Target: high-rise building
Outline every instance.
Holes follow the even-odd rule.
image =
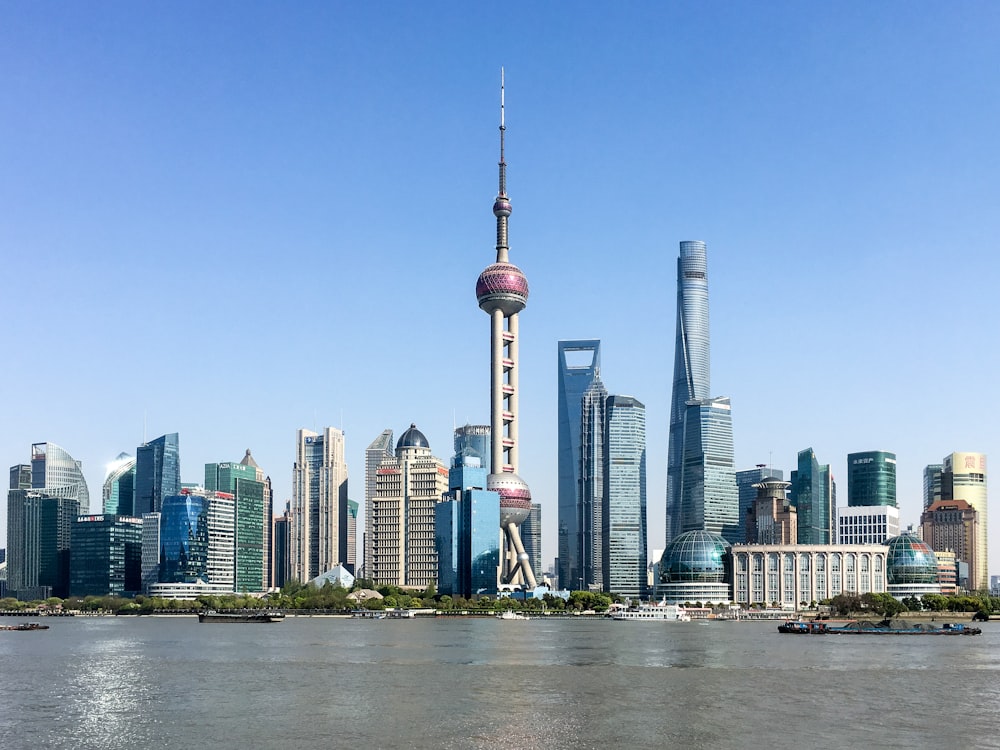
[[[898,506],[896,494],[896,454],[886,451],[868,451],[848,454],[848,507],[884,505]]]
[[[975,590],[987,590],[989,586],[988,549],[987,465],[985,453],[955,452],[945,457],[943,461],[942,478],[942,500],[965,500],[978,514],[978,527],[974,553],[969,558],[969,588]]]
[[[679,485],[681,492],[674,527],[679,533],[701,530],[720,535],[728,541],[743,535],[742,530],[738,529],[738,496],[735,473],[730,399],[723,397],[688,401],[686,406],[682,438],[683,452]]]
[[[338,429],[327,426],[321,435],[305,429],[297,430],[296,458],[294,473],[290,536],[290,574],[292,579],[305,583],[347,561],[348,474],[344,451],[344,433]]]
[[[582,588],[585,577],[584,546],[585,526],[591,526],[583,517],[582,435],[583,397],[600,377],[600,340],[589,339],[558,341],[558,451],[557,460],[558,482],[558,564],[557,573],[560,586],[564,588]]]
[[[603,590],[616,595],[638,597],[645,595],[647,574],[646,477],[646,425],[644,404],[631,396],[613,395],[606,398],[603,459],[602,560]]]
[[[680,253],[677,264],[676,328],[673,379],[668,441],[668,459],[666,517],[666,542],[686,530],[682,516],[690,516],[690,512],[682,507],[682,478],[685,449],[685,418],[691,400],[702,400],[710,398],[710,349],[708,283],[706,244],[701,241],[680,242]]]
[[[226,462],[205,464],[205,487],[206,491],[227,493],[234,498],[235,526],[235,590],[241,592],[261,592],[267,589],[267,565],[266,540],[268,540],[271,514],[265,499],[265,484],[257,478],[263,474],[255,464]],[[219,584],[224,581],[212,581]]]
[[[272,537],[273,541],[272,572],[271,585],[278,589],[282,588],[289,579],[289,540],[290,518],[290,503],[286,502],[284,514],[274,517]]]
[[[31,466],[28,464],[18,464],[10,468],[10,480],[9,489],[31,489]]]
[[[347,529],[346,533],[347,537],[347,556],[344,566],[353,576],[357,569],[357,525],[359,509],[359,503],[348,499]]]
[[[931,548],[939,558],[941,552],[952,552],[957,563],[965,563],[964,568],[967,572],[966,579],[956,581],[964,588],[971,588],[967,575],[973,573],[976,561],[980,559],[976,547],[979,534],[979,521],[978,512],[966,500],[957,499],[953,500],[937,500],[925,509],[921,517],[921,537]]]
[[[444,501],[435,505],[435,531],[439,573],[439,592],[468,598],[475,595],[496,596],[500,559],[499,528],[500,520],[500,494],[486,489],[488,472],[483,465],[483,459],[467,446],[462,446],[453,459],[448,475],[448,490]]]
[[[25,473],[20,465],[11,469],[11,484],[17,483],[18,487],[9,489],[7,542],[8,591],[13,596],[25,600],[55,596],[64,598],[69,595],[71,542],[72,530],[78,516],[89,510],[89,493],[80,463],[55,443],[36,443],[31,446],[30,487],[24,488]]]
[[[836,491],[834,479],[828,465],[820,465],[812,448],[799,451],[797,458],[797,469],[791,472],[791,486],[789,490],[789,497],[797,512],[798,544],[827,544],[836,543],[837,536],[836,519]]]
[[[943,464],[932,464],[925,467],[923,474],[923,507],[925,510],[932,504],[937,501],[942,499],[942,478]]]
[[[80,515],[73,527],[71,537],[70,594],[77,597],[94,596],[133,596],[141,592],[142,518],[108,514]]]
[[[509,261],[508,222],[512,209],[506,190],[506,165],[504,155],[504,87],[502,74],[501,83],[499,186],[493,209],[496,220],[496,262],[484,269],[477,280],[476,294],[479,307],[490,316],[491,336],[491,380],[490,397],[491,457],[487,488],[500,494],[501,524],[506,541],[501,564],[501,582],[505,584],[524,584],[531,590],[537,586],[531,563],[522,543],[518,529],[531,510],[531,493],[527,483],[517,474],[519,454],[518,434],[519,374],[519,314],[526,306],[529,291],[527,279],[520,269]]]
[[[262,484],[263,494],[263,517],[261,522],[263,530],[262,541],[264,557],[264,588],[270,588],[273,584],[272,574],[273,566],[273,542],[271,537],[273,513],[273,490],[271,478],[261,469],[252,456],[251,451],[248,447],[240,464],[251,467],[255,472],[257,481]]]
[[[102,507],[104,515],[121,515],[131,517],[134,511],[134,495],[136,458],[121,452],[116,459],[107,466],[106,476],[102,489]]]
[[[363,541],[363,578],[370,578],[371,574],[370,562],[372,558],[372,538],[369,532],[370,526],[370,520],[373,516],[373,501],[375,497],[377,478],[377,470],[382,461],[393,458],[393,441],[394,437],[392,429],[386,429],[367,447],[365,454],[365,519],[366,529]]]
[[[376,487],[371,514],[367,521],[367,535],[371,549],[371,559],[366,561],[367,577],[377,585],[391,585],[423,588],[437,581],[438,562],[435,544],[435,508],[448,490],[448,469],[442,461],[431,454],[429,443],[421,431],[412,425],[398,439],[394,457],[383,459],[376,470]]]
[[[179,447],[179,437],[177,433],[169,433],[137,447],[134,487],[134,515],[138,516],[151,512],[160,512],[163,498],[179,493],[181,489]]]
[[[580,537],[578,545],[578,552],[582,565],[582,578],[579,589],[602,588],[605,582],[605,522],[603,516],[606,502],[605,491],[606,408],[608,393],[598,375],[590,386],[584,393],[581,406],[579,467],[581,486],[578,499],[579,503],[577,514],[580,524]]]
[[[757,495],[745,519],[745,539],[747,544],[796,544],[798,536],[797,509],[789,500],[786,492],[791,483],[769,475],[755,484]]]
[[[159,582],[161,547],[161,513],[147,513],[142,516],[141,561],[141,589],[144,594],[148,594],[151,586]]]
[[[757,483],[767,478],[783,479],[783,471],[779,469],[770,469],[764,464],[758,464],[752,469],[737,471],[736,476],[738,499],[738,514],[739,524],[745,533],[747,518],[758,496]],[[733,543],[751,543],[751,539],[747,538]]]
[[[467,424],[454,429],[454,455],[473,455],[479,457],[483,468],[489,473],[490,469],[489,464],[492,452],[491,445],[491,434],[489,425],[475,425]]]
[[[207,521],[208,543],[206,553],[206,582],[225,587],[227,591],[236,591],[236,553],[237,519],[236,499],[234,495],[226,492],[201,490],[207,501]],[[261,576],[261,571],[257,568],[256,573]],[[260,591],[259,584],[255,590]],[[242,588],[244,592],[250,589]]]
[[[528,516],[522,524],[520,531],[525,548],[530,560],[536,561],[536,566],[540,566],[542,559],[542,513],[541,504],[533,502]]]

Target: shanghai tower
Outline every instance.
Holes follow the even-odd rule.
[[[502,553],[500,581],[504,584],[523,582],[528,588],[535,589],[536,582],[528,556],[521,540],[518,528],[531,512],[531,494],[528,485],[517,475],[518,453],[518,347],[519,313],[526,305],[528,294],[528,280],[518,267],[509,262],[507,225],[512,209],[506,190],[506,165],[504,157],[504,98],[503,75],[501,71],[499,190],[493,206],[493,213],[496,218],[496,262],[490,265],[480,274],[475,288],[479,307],[490,316],[491,334],[491,384],[490,391],[491,413],[491,464],[486,488],[499,494],[500,522],[504,535],[506,548]]]
[[[677,264],[677,308],[674,371],[669,428],[666,512],[666,543],[682,531],[681,484],[684,444],[685,413],[688,401],[707,399],[710,393],[710,342],[706,244],[701,241],[682,241],[680,245],[680,253]]]

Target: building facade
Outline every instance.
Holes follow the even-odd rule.
[[[448,469],[441,460],[433,456],[427,438],[412,424],[400,437],[393,457],[382,460],[376,470],[376,485],[371,514],[367,520],[366,543],[371,547],[371,558],[366,563],[367,578],[377,585],[392,585],[404,587],[425,588],[430,584],[437,584],[438,564],[435,535],[435,507],[448,491]]]
[[[144,524],[159,514],[159,554],[157,583],[185,583],[208,582],[208,557],[209,535],[208,500],[204,495],[184,492],[162,498],[160,513],[143,516]],[[147,588],[152,592],[152,584]]]
[[[369,445],[365,452],[365,518],[366,528],[363,541],[363,558],[362,563],[364,578],[370,577],[370,562],[372,558],[372,542],[369,530],[374,508],[373,503],[375,497],[377,481],[377,470],[382,461],[393,458],[394,437],[392,429],[386,429]]]
[[[293,494],[291,508],[289,536],[291,578],[304,583],[337,566],[347,562],[348,488],[348,475],[343,431],[328,426],[321,434],[299,428],[296,438],[296,459],[293,470]]]
[[[757,495],[746,516],[744,537],[747,544],[798,544],[797,510],[787,497],[787,489],[791,484],[775,477],[766,477],[754,485]]]
[[[71,540],[70,595],[79,597],[102,596],[133,597],[141,592],[142,532],[142,518],[105,514],[79,516],[73,527]]]
[[[925,509],[921,517],[921,537],[939,557],[941,553],[949,552],[954,556],[956,563],[965,563],[966,576],[960,580],[956,579],[956,584],[968,589],[970,585],[968,574],[974,572],[974,562],[979,559],[976,547],[979,536],[979,523],[978,512],[966,500],[937,500]]]
[[[205,489],[209,492],[222,492],[231,495],[234,500],[235,590],[241,592],[264,592],[268,586],[268,553],[271,512],[265,497],[265,484],[257,478],[263,474],[255,464],[226,462],[205,464]]]
[[[898,508],[890,505],[879,505],[877,506],[861,506],[841,508],[837,512],[838,528],[837,538],[840,545],[873,544],[884,544],[888,539],[900,534],[900,521]]]
[[[798,536],[798,544],[827,544],[834,543],[837,535],[836,512],[836,487],[829,465],[820,465],[812,448],[808,448],[799,452],[797,458],[797,468],[791,474],[791,486],[789,490],[789,497],[797,512]]]
[[[701,241],[685,241],[680,243],[680,253],[677,263],[677,286],[674,366],[668,439],[666,522],[666,541],[683,532],[685,511],[682,505],[682,475],[685,452],[685,422],[689,401],[708,399],[710,395],[710,351],[707,258],[706,244]]]
[[[887,559],[889,550],[883,545],[739,545],[732,548],[733,568],[733,600],[745,607],[755,604],[795,609],[845,593],[863,594],[888,592]]]
[[[869,451],[848,454],[848,507],[869,506],[889,506],[898,507],[896,492],[896,454],[886,451]]]

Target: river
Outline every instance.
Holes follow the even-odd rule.
[[[204,625],[188,617],[48,617],[49,631],[0,633],[0,749],[30,748],[548,748],[1000,748],[1000,624],[988,623],[979,637],[782,636],[771,622],[646,623],[574,618],[509,621],[473,618],[366,620],[296,617],[279,624]]]

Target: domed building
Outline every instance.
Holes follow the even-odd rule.
[[[905,533],[888,539],[885,544],[888,548],[886,571],[888,592],[898,599],[913,596],[919,597],[928,593],[941,593],[938,562],[932,549],[912,533]]]
[[[700,602],[707,604],[728,603],[731,598],[731,545],[720,535],[701,530],[693,530],[677,536],[667,545],[659,562],[659,580],[656,588],[657,596],[663,598],[669,603]]]
[[[427,437],[412,423],[396,442],[395,455],[383,457],[374,468],[374,495],[369,498],[370,517],[367,524],[366,552],[370,550],[370,559],[366,559],[366,576],[379,586],[388,585],[417,588],[424,588],[438,579],[438,557],[435,545],[435,507],[448,489],[448,470],[445,463],[433,455]]]

